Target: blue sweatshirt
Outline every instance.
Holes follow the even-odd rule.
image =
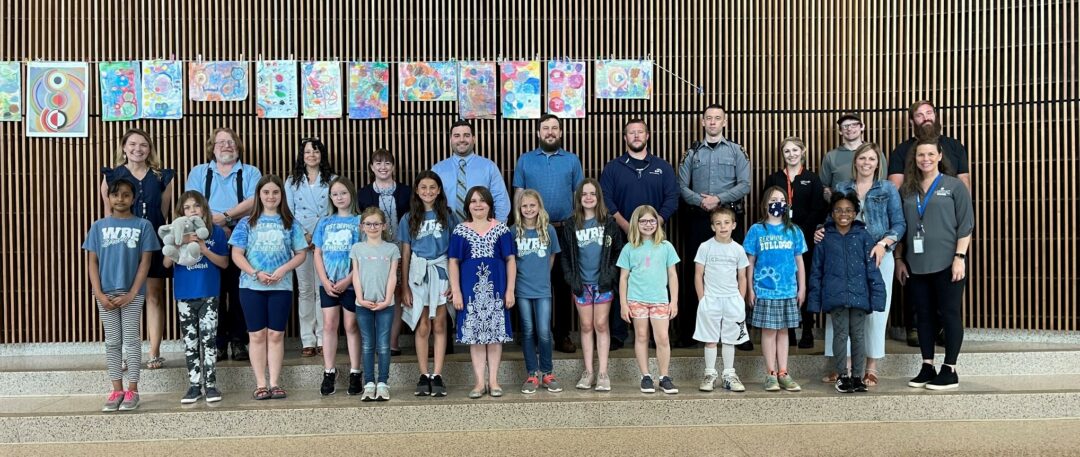
[[[673,168],[663,159],[651,154],[644,156],[647,166],[639,172],[631,162],[630,156],[624,152],[624,154],[605,165],[600,178],[600,182],[606,206],[611,214],[619,213],[629,222],[634,210],[640,205],[652,205],[665,221],[669,221],[677,209],[680,193],[677,176]]]

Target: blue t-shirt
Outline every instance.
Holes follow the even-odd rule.
[[[578,248],[578,260],[581,271],[582,284],[598,285],[600,272],[600,260],[602,252],[604,240],[604,226],[600,225],[595,218],[584,220],[583,228],[575,231],[575,236]]]
[[[323,263],[327,277],[333,284],[347,277],[351,271],[351,264],[349,257],[351,246],[363,240],[359,229],[360,219],[359,215],[344,216],[336,215],[322,217],[318,222],[313,233],[312,244],[321,250]]]
[[[664,304],[669,303],[668,290],[668,268],[678,263],[680,259],[672,244],[666,240],[658,246],[650,240],[645,240],[639,248],[628,243],[623,247],[617,262],[618,267],[629,271],[627,290],[627,297],[628,301],[652,304]]]
[[[250,229],[249,217],[244,217],[233,231],[229,244],[238,248],[245,249],[245,257],[255,270],[271,273],[292,259],[295,252],[306,248],[307,244],[301,224],[294,221],[290,230],[286,230],[279,215],[264,215],[259,218],[255,227]],[[284,278],[272,285],[265,285],[257,281],[255,277],[247,274],[241,274],[239,287],[254,290],[278,290],[291,291],[293,283],[293,272],[289,271]]]
[[[82,249],[97,253],[99,273],[102,291],[107,294],[117,292],[125,292],[129,291],[135,279],[143,252],[160,250],[161,247],[152,225],[148,220],[136,217],[118,218],[111,216],[95,221],[92,225],[82,246]],[[145,283],[137,294],[145,294]]]
[[[555,229],[549,224],[547,228],[548,238],[548,243],[542,243],[536,229],[526,229],[523,237],[516,237],[516,230],[512,228],[517,248],[517,257],[516,264],[517,270],[515,294],[520,298],[533,299],[552,298],[552,294],[550,278],[551,272],[550,261],[553,256],[561,251]]]
[[[743,244],[747,256],[755,256],[753,276],[753,287],[757,298],[771,300],[790,299],[797,297],[797,266],[794,257],[807,252],[804,236],[797,225],[788,230],[781,224],[776,225],[756,223],[749,229]]]
[[[190,266],[175,264],[174,269],[174,297],[178,300],[190,300],[211,297],[217,297],[220,293],[220,268],[212,262],[204,255],[200,261]],[[229,250],[224,230],[216,225],[211,225],[212,231],[210,236],[205,242],[210,251],[219,255],[227,255]]]
[[[411,236],[408,212],[402,217],[398,226],[397,238],[401,243],[410,245],[411,251],[419,257],[426,259],[434,259],[448,254],[450,235],[459,222],[453,213],[448,215],[447,220],[449,227],[443,227],[438,221],[434,211],[426,211],[423,222],[415,238]]]

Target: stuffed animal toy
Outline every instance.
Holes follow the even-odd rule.
[[[163,242],[162,254],[171,258],[179,265],[191,266],[199,262],[202,258],[198,242],[182,243],[186,234],[195,233],[200,239],[204,240],[208,238],[210,233],[202,217],[190,216],[182,216],[175,219],[171,224],[161,226],[157,231]]]

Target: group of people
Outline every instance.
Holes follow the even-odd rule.
[[[608,354],[624,345],[631,324],[641,392],[679,392],[669,372],[671,348],[704,343],[705,370],[699,390],[746,390],[734,369],[734,348],[751,348],[749,326],[761,328],[766,390],[801,390],[787,369],[788,348],[801,326],[800,345],[813,347],[813,315],[827,313],[826,355],[833,357],[835,369],[823,378],[842,392],[864,391],[878,382],[875,362],[882,357],[893,273],[911,288],[906,298],[916,313],[923,366],[909,386],[942,389],[958,386],[955,364],[964,332],[960,312],[973,219],[964,145],[943,135],[932,104],[923,100],[909,110],[913,136],[890,155],[887,181],[881,147],[863,142],[860,116],[846,113],[836,121],[844,144],[827,154],[817,175],[806,168],[806,143],[794,136],[780,142],[785,167],[767,178],[761,197],[761,218],[746,230],[745,200],[750,192],[750,161],[741,147],[723,135],[728,116],[721,105],[706,106],[700,119],[706,135],[688,149],[677,170],[649,150],[649,127],[642,119],[629,120],[622,130],[626,151],[606,165],[598,179],[585,178],[579,157],[563,148],[561,119],[547,114],[538,121],[536,148],[521,155],[513,171],[512,196],[496,163],[477,154],[473,125],[461,119],[451,126],[451,156],[418,174],[410,185],[396,181],[394,154],[379,149],[369,159],[372,182],[360,189],[331,166],[327,146],[319,138],[304,138],[285,181],[243,162],[244,141],[230,128],[215,129],[206,144],[207,162],[191,169],[174,215],[201,218],[212,231],[205,239],[190,233],[181,241],[200,245],[201,260],[184,266],[162,256],[156,232],[171,212],[174,171],[162,168],[150,134],[134,128],[122,136],[113,166],[105,169],[101,189],[107,216],[93,224],[84,242],[93,292],[105,330],[107,367],[112,386],[103,411],[136,409],[141,361],[140,318],[146,304],[151,356],[145,368],[161,368],[164,278],[172,273],[190,384],[180,403],[220,401],[214,365],[220,359],[249,360],[255,376],[254,399],[286,398],[279,380],[284,354],[284,334],[296,294],[303,356],[323,355],[322,395],[336,393],[338,329],[343,322],[349,357],[348,393],[367,401],[389,400],[389,366],[402,322],[414,331],[420,376],[413,394],[438,397],[448,395],[442,374],[451,330],[457,343],[469,345],[475,380],[469,398],[504,395],[497,376],[503,344],[513,340],[510,309],[517,306],[526,372],[521,393],[563,390],[552,363],[553,348],[576,352],[569,338],[571,309],[576,310],[585,369],[574,387],[609,391]],[[933,356],[939,328],[945,333],[945,364],[936,370]],[[664,230],[678,213],[681,257]],[[656,349],[656,378],[647,363],[650,340]],[[725,368],[716,371],[718,347]]]

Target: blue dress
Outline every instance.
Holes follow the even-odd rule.
[[[142,180],[135,178],[126,166],[122,165],[115,168],[103,167],[101,170],[108,184],[117,179],[126,178],[136,184],[135,197],[131,210],[135,216],[149,221],[153,225],[155,237],[159,228],[165,224],[165,216],[161,210],[163,193],[175,177],[175,171],[171,169],[160,169],[160,177],[151,170],[146,173]],[[153,254],[148,278],[166,278],[170,276],[169,270],[164,267],[160,249]]]
[[[504,298],[507,287],[506,257],[516,255],[516,247],[511,232],[503,223],[496,223],[482,236],[464,224],[458,225],[450,236],[449,257],[457,259],[459,264],[461,290],[465,309],[456,313],[457,334],[456,341],[463,344],[494,344],[512,341],[510,318],[510,311],[505,307]]]

